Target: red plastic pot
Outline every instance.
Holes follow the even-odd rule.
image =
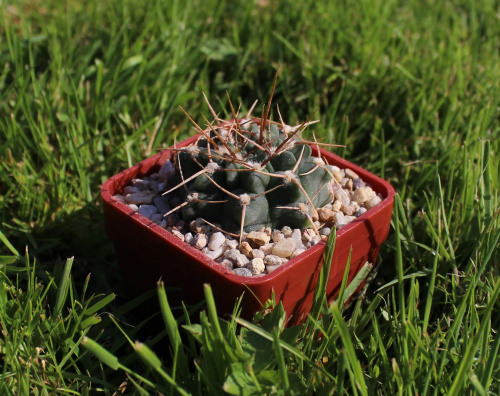
[[[102,187],[102,193],[106,232],[114,244],[126,289],[133,296],[155,288],[160,277],[166,285],[177,289],[168,293],[170,303],[197,303],[203,299],[203,284],[207,283],[211,285],[220,315],[227,315],[232,313],[236,299],[244,293],[242,304],[242,317],[251,318],[271,296],[273,290],[277,301],[281,301],[288,316],[295,323],[303,320],[310,310],[320,269],[325,242],[319,243],[269,274],[259,277],[241,277],[224,268],[195,248],[183,242],[153,222],[135,212],[126,205],[115,200],[111,196],[121,193],[133,178],[143,177],[155,172],[173,155],[168,149],[110,178]],[[327,288],[328,299],[332,300],[339,291],[349,253],[352,248],[349,281],[359,272],[365,262],[375,263],[381,245],[388,236],[395,192],[390,184],[365,170],[325,150],[319,150],[330,165],[352,169],[379,194],[383,197],[383,201],[349,224],[337,231],[336,245]],[[190,144],[197,137],[191,137],[176,146],[181,147]],[[318,151],[313,147],[313,151],[316,156]]]

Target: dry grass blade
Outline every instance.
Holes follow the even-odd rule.
[[[265,110],[261,119],[260,131],[259,142],[262,146],[263,134],[265,129],[267,125],[266,121],[268,117],[270,108],[271,106],[272,100],[275,90],[278,75],[280,67],[278,65],[275,75],[272,90]]]

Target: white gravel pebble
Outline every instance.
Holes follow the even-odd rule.
[[[365,207],[366,209],[370,209],[374,207],[379,204],[382,200],[381,198],[376,195],[375,196],[371,198],[365,203]]]
[[[345,171],[345,176],[353,180],[359,179],[359,175],[355,173],[355,172],[348,168],[346,168]]]
[[[282,239],[275,243],[275,244],[272,250],[272,254],[281,257],[289,257],[294,251],[296,247],[296,244],[294,239],[290,238],[286,238],[282,237],[284,238]]]
[[[233,239],[231,240],[226,240],[226,245],[228,248],[229,249],[237,249],[239,245],[238,241]]]
[[[306,249],[304,248],[299,248],[294,251],[290,257],[290,259],[294,258],[306,251]]]
[[[183,234],[177,230],[172,230],[171,233],[176,237],[182,241],[184,241],[184,239],[185,239]]]
[[[128,204],[127,206],[133,210],[134,212],[138,212],[139,208],[136,204]]]
[[[275,270],[281,266],[281,262],[280,264],[274,265],[266,265],[266,270],[268,274],[272,273]]]
[[[253,249],[251,253],[252,254],[252,258],[259,258],[263,259],[265,256],[264,252],[262,250],[258,249]]]
[[[208,245],[209,249],[214,251],[220,248],[224,243],[226,239],[222,232],[215,232],[215,233],[211,235]]]
[[[293,230],[288,226],[284,226],[281,231],[284,236],[287,237],[291,237]]]
[[[194,238],[192,233],[189,232],[184,235],[185,239],[185,242],[191,245],[194,243]]]
[[[223,246],[219,246],[219,247],[213,250],[207,249],[208,250],[203,252],[209,257],[215,260],[216,259],[220,257],[223,253],[225,249],[224,248]],[[205,247],[204,249],[206,249]]]
[[[350,198],[347,192],[341,189],[338,189],[334,194],[336,200],[341,202],[340,206],[341,205],[343,205],[348,206],[350,203]]]
[[[291,238],[295,241],[296,245],[298,245],[302,244],[302,233],[300,229],[294,229],[292,233]]]
[[[355,214],[355,216],[359,217],[360,216],[367,212],[367,209],[363,207],[359,207],[361,208],[359,209],[358,210]]]

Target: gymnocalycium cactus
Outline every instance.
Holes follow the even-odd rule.
[[[201,218],[208,222],[219,223],[226,232],[249,232],[265,227],[277,229],[287,226],[294,228],[314,227],[312,218],[314,210],[332,201],[331,182],[333,177],[330,167],[320,158],[312,156],[311,142],[301,139],[301,133],[310,122],[294,127],[268,120],[270,100],[262,118],[258,119],[250,117],[251,109],[246,117],[239,119],[232,106],[234,120],[222,121],[208,104],[218,124],[214,125],[205,118],[209,126],[205,131],[188,116],[200,133],[195,143],[177,150],[175,163],[178,170],[176,185],[164,194],[177,190],[184,200],[175,210],[182,209],[182,216],[185,221]]]

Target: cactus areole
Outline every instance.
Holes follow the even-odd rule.
[[[200,217],[207,221],[220,224],[225,231],[239,233],[248,232],[267,227],[278,229],[284,226],[295,228],[312,227],[312,214],[315,209],[323,206],[332,200],[331,184],[332,176],[331,168],[320,158],[312,156],[312,148],[300,136],[305,124],[295,127],[276,123],[268,120],[264,123],[259,119],[240,119],[221,123],[200,132],[199,138],[193,144],[178,150],[175,158],[176,180],[171,180],[169,184],[175,186],[164,194],[172,193],[179,194],[184,202],[182,206],[182,217],[186,222]]]

